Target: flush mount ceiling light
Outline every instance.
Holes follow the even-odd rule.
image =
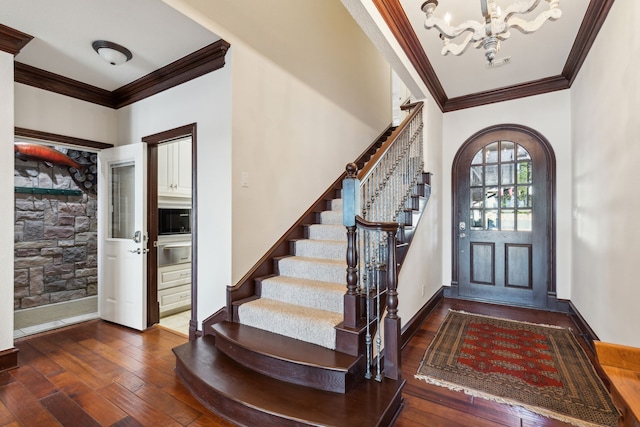
[[[132,59],[132,53],[126,48],[118,44],[109,41],[101,40],[97,40],[92,43],[93,49],[107,62],[113,65],[120,65]]]
[[[428,0],[420,7],[426,15],[425,29],[437,28],[440,32],[440,36],[443,41],[443,47],[441,52],[444,56],[450,53],[457,56],[465,52],[472,41],[475,48],[484,47],[486,59],[491,64],[500,48],[500,42],[509,38],[511,26],[526,34],[532,33],[537,30],[548,20],[554,21],[560,17],[562,13],[559,7],[559,0],[546,0],[549,4],[549,9],[543,12],[530,22],[513,15],[531,13],[538,5],[541,0],[528,0],[515,2],[503,11],[496,4],[496,0],[480,0],[482,14],[484,18],[483,22],[468,20],[459,25],[454,27],[450,25],[450,16],[447,12],[444,19],[432,16],[438,4],[438,0]],[[459,43],[450,42],[466,32],[470,33]]]

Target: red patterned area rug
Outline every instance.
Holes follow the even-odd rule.
[[[422,362],[415,377],[437,385],[464,392],[471,395],[499,402],[523,407],[533,412],[579,426],[617,426],[618,413],[608,393],[587,356],[569,329],[513,321],[455,311],[450,311],[426,352]]]

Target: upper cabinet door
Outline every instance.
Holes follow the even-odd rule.
[[[158,148],[158,195],[164,197],[191,197],[192,193],[191,168],[191,138],[186,139],[159,145]]]

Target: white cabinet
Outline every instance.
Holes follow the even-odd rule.
[[[191,197],[192,190],[191,175],[192,164],[191,147],[191,140],[187,139],[165,144],[158,145],[158,196],[181,197]]]
[[[191,263],[180,264],[160,267],[158,269],[158,298],[161,317],[189,309],[191,305]]]

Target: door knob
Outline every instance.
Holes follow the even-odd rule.
[[[137,248],[136,250],[129,250],[129,252],[134,253],[141,254],[142,252],[141,248]]]
[[[139,243],[141,242],[142,234],[140,230],[137,230],[132,238],[135,243]]]

